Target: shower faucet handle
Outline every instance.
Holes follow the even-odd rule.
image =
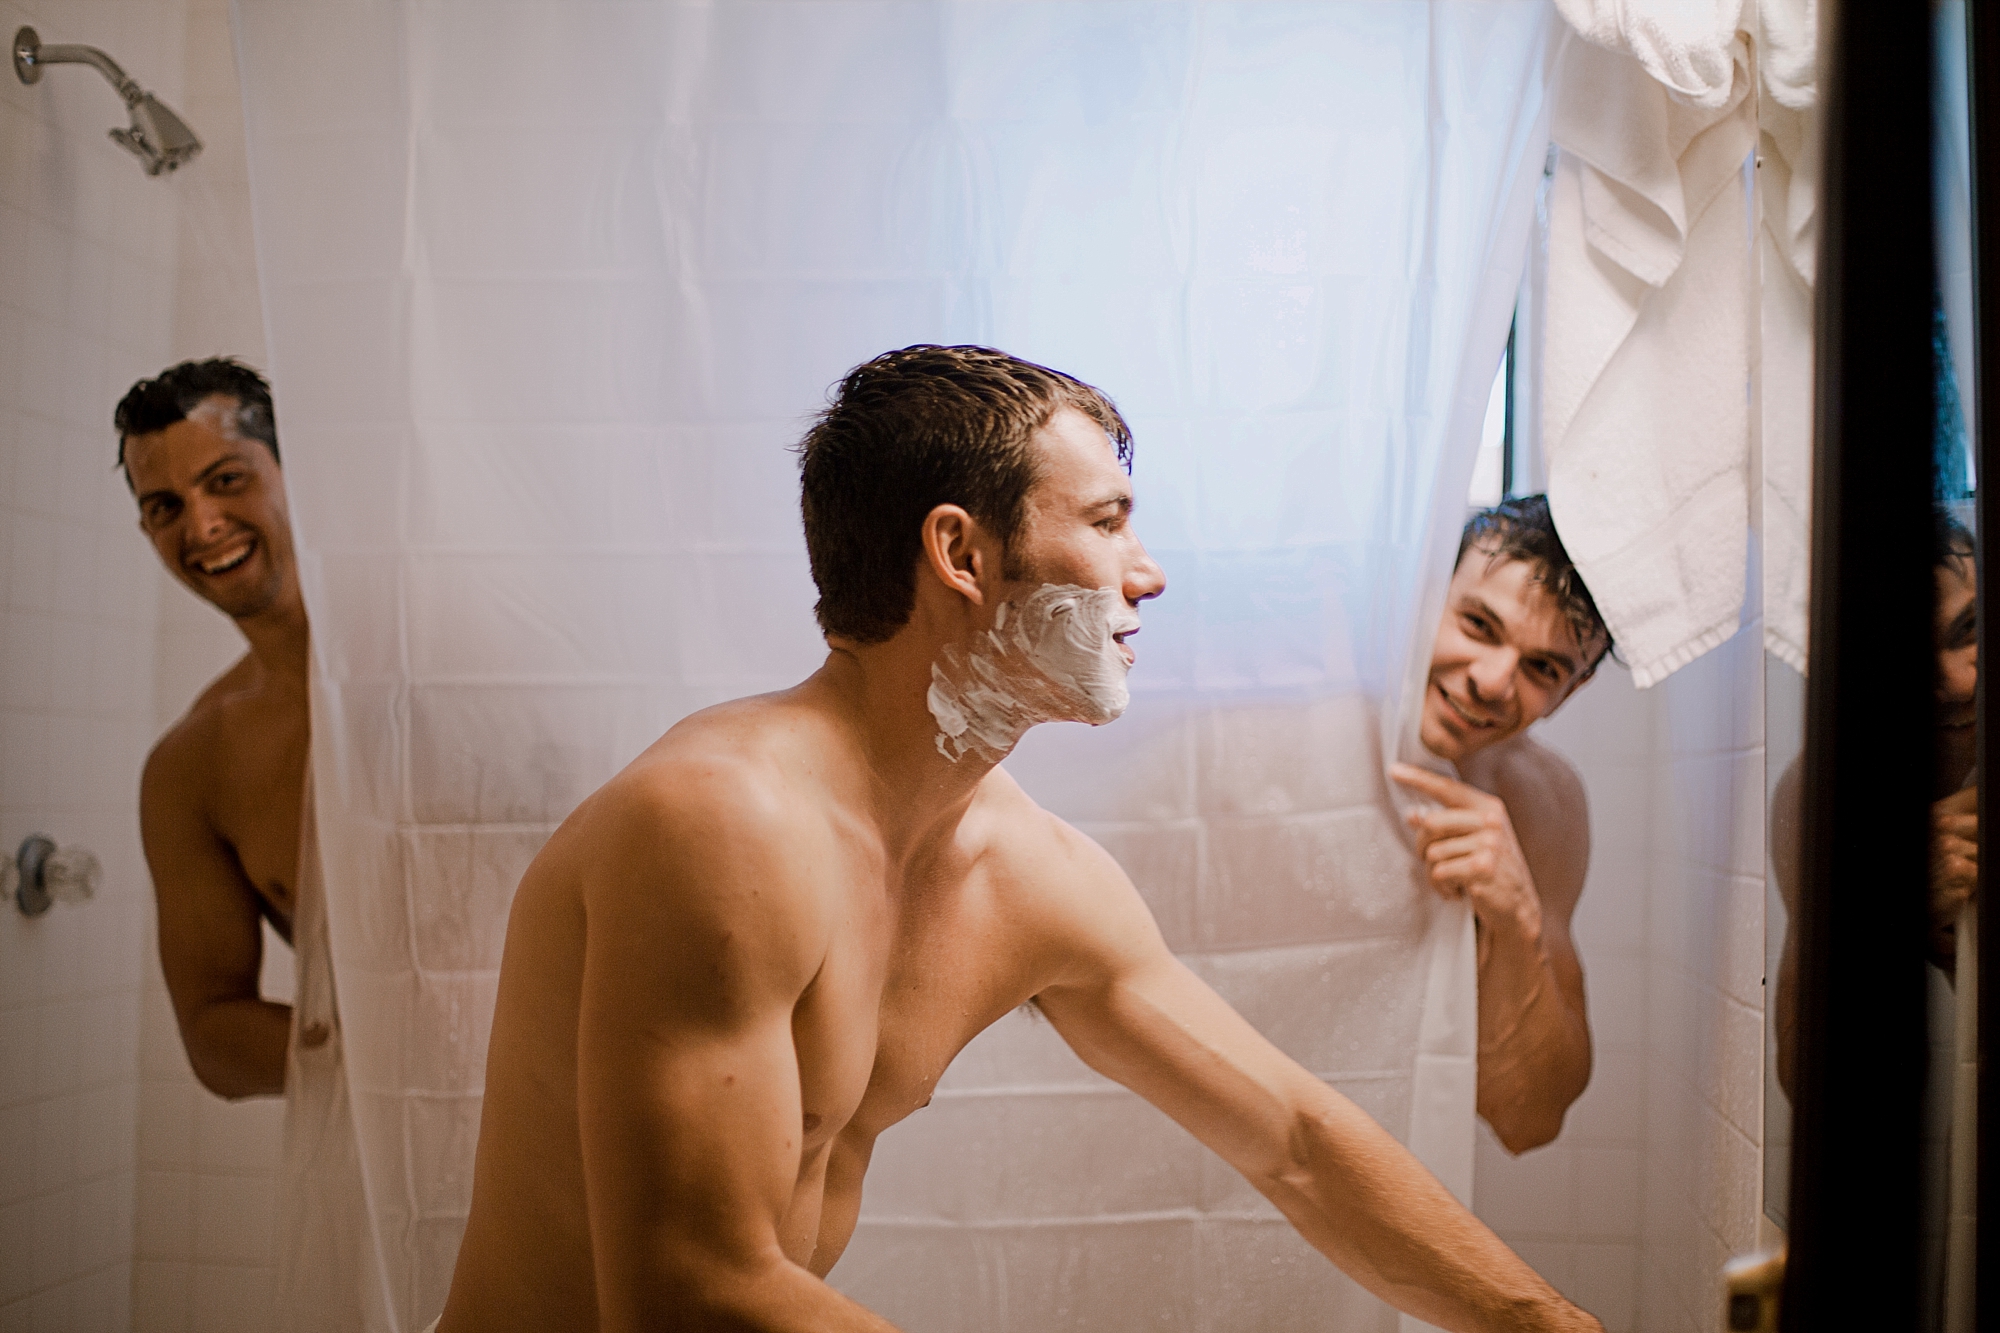
[[[33,918],[46,912],[57,901],[78,905],[93,896],[102,879],[101,863],[94,853],[80,846],[60,847],[47,836],[35,833],[24,840],[14,858],[0,863],[0,896],[12,897],[22,914]]]
[[[25,84],[32,84],[40,80],[42,70],[39,61],[40,39],[34,27],[23,25],[15,35],[12,50],[13,65],[19,81]]]
[[[87,848],[72,845],[59,848],[44,861],[44,882],[49,895],[57,902],[79,906],[94,896],[102,880],[102,868],[98,857]]]

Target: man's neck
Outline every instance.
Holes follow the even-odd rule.
[[[927,704],[936,646],[901,639],[885,644],[861,646],[835,642],[824,667],[805,683],[804,690],[823,695],[853,731],[867,775],[869,812],[892,858],[900,857],[963,817],[979,784],[999,762],[969,753],[953,761],[939,749],[939,728]]]
[[[1493,793],[1501,782],[1510,759],[1522,753],[1539,748],[1525,730],[1484,747],[1470,755],[1461,758],[1456,764],[1461,780],[1481,790]]]
[[[235,624],[246,640],[260,675],[268,685],[284,689],[296,689],[303,695],[308,681],[310,634],[302,598],[295,589],[272,606],[254,615],[237,618]]]

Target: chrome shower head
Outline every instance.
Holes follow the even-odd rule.
[[[129,78],[110,56],[93,47],[77,45],[42,45],[33,27],[23,27],[16,32],[12,52],[14,68],[22,83],[32,84],[40,80],[43,65],[80,62],[98,69],[117,90],[129,108],[130,128],[109,130],[109,137],[138,158],[148,175],[168,174],[198,154],[202,145],[191,129],[176,113]]]
[[[130,129],[110,129],[109,136],[138,157],[148,175],[158,175],[172,171],[198,154],[202,146],[196,135],[177,114],[149,93],[130,106]]]

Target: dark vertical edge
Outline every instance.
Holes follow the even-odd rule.
[[[2000,16],[1988,2],[1966,5],[1970,136],[1972,173],[1971,222],[1974,299],[1974,451],[1977,462],[1975,535],[1978,549],[1978,634],[1981,665],[1989,660],[1988,635],[2000,621],[2000,581],[1993,578],[1984,555],[1988,533],[2000,534],[2000,434],[1988,425],[1989,412],[2000,411],[2000,356],[1987,353],[2000,347],[1992,322],[2000,312],[2000,261],[1989,262],[1984,250],[1983,220],[2000,218]],[[1976,1247],[1977,1328],[2000,1326],[2000,1227],[1987,1222],[2000,1217],[2000,1157],[1996,1157],[1991,1128],[2000,1105],[2000,1062],[1994,1059],[1995,1043],[2000,1040],[2000,917],[1984,906],[1979,944],[1978,1053],[1978,1105],[1976,1214],[1981,1220]],[[1981,831],[2000,827],[2000,789],[1983,779],[1992,760],[2000,757],[1992,743],[1993,710],[1983,671],[1978,696],[1977,743],[1980,780],[1978,811]]]
[[[1930,559],[1933,245],[1931,227],[1929,5],[1834,2],[1820,6],[1820,103],[1823,131],[1821,230],[1816,295],[1813,538],[1799,928],[1800,1038],[1796,1076],[1784,1327],[1804,1333],[1840,1328],[1913,1328],[1917,1319],[1925,1037],[1925,885],[1934,721]]]
[[[1519,317],[1518,308],[1511,323],[1504,355],[1504,387],[1502,465],[1502,501],[1512,497],[1517,493],[1515,473],[1516,407],[1516,339],[1518,331]]]

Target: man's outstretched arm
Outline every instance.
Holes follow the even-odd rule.
[[[1063,979],[1038,997],[1043,1012],[1088,1065],[1146,1097],[1243,1173],[1315,1247],[1380,1298],[1439,1327],[1456,1330],[1593,1330],[1598,1324],[1566,1301],[1463,1207],[1411,1154],[1358,1107],[1282,1054],[1169,953],[1142,901],[1110,857],[1093,847],[1068,859],[1070,870],[1095,881],[1072,891],[1081,905],[1070,926],[1076,946]]]
[[[607,1333],[672,1329],[893,1333],[890,1324],[839,1294],[787,1255],[782,1234],[799,1180],[803,1137],[800,1077],[792,1030],[793,1009],[822,964],[828,934],[794,830],[753,786],[711,772],[680,775],[672,802],[607,792],[589,830],[599,865],[585,891],[587,937],[578,1044],[579,1114],[600,1326]]]
[[[169,735],[150,756],[142,776],[140,812],[143,844],[156,894],[160,954],[164,977],[191,1066],[199,1081],[214,1094],[231,1099],[284,1093],[291,1007],[261,998],[259,980],[263,951],[262,917],[257,892],[244,875],[231,849],[213,830],[199,796],[199,756],[184,736]]]

